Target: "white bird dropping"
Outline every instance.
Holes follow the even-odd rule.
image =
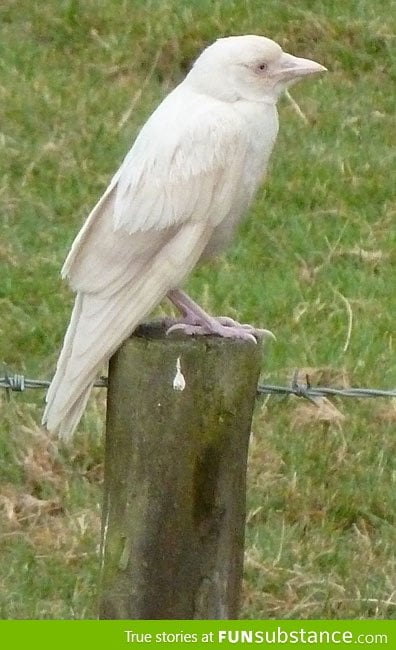
[[[178,357],[176,363],[176,372],[175,376],[173,380],[173,389],[179,391],[183,391],[185,388],[186,384],[184,376],[181,370],[181,361],[180,357]]]

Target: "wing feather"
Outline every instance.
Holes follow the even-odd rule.
[[[248,145],[238,122],[221,118],[217,106],[211,111],[196,105],[183,129],[177,128],[179,102],[172,102],[173,111],[165,111],[171,124],[163,126],[164,104],[169,104],[169,95],[161,106],[160,116],[153,114],[143,129],[105,193],[91,213],[75,241],[62,269],[62,275],[67,278],[75,291],[105,291],[108,295],[123,283],[129,283],[148,255],[154,254],[163,239],[162,231],[174,232],[182,223],[204,220],[209,230],[226,218],[238,192]],[[156,144],[159,127],[168,134],[161,149]],[[229,173],[232,168],[237,173]],[[190,254],[186,248],[186,258]]]

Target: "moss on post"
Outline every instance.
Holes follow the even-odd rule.
[[[185,338],[167,338],[158,326],[144,326],[124,344],[111,360],[109,372],[99,614],[102,619],[235,619],[238,614],[243,563],[245,515],[245,491],[247,450],[260,364],[260,348],[248,342],[218,339],[213,337]]]

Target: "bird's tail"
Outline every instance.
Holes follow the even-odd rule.
[[[86,385],[78,399],[73,402],[67,403],[66,396],[61,389],[62,383],[66,378],[70,362],[72,358],[73,343],[76,335],[82,309],[83,296],[79,293],[76,298],[69,325],[66,332],[63,347],[59,357],[55,374],[52,380],[46,396],[46,407],[43,415],[42,422],[50,431],[58,432],[60,437],[68,440],[72,435],[79,422],[84,411],[92,388],[92,383]]]
[[[132,291],[125,286],[110,299],[90,294],[77,294],[71,320],[65,336],[64,344],[58,361],[57,368],[46,397],[46,406],[43,417],[43,422],[49,431],[58,433],[62,439],[70,439],[82,416],[94,382],[96,377],[110,357],[127,337],[131,334],[141,320],[163,297],[163,287],[152,285],[145,287],[146,291],[144,297],[141,291]]]
[[[70,439],[77,426],[84,410],[95,379],[105,364],[122,343],[162,299],[169,288],[167,276],[155,272],[158,260],[154,261],[153,268],[153,277],[148,278],[144,276],[138,280],[133,288],[128,285],[122,287],[110,297],[96,294],[81,293],[77,295],[70,323],[66,333],[63,347],[58,361],[57,368],[46,397],[46,406],[43,417],[43,422],[49,431],[56,432],[64,439]]]
[[[64,343],[57,365],[56,371],[47,393],[45,409],[42,422],[50,432],[58,433],[61,438],[67,440],[71,438],[83,414],[95,379],[110,357],[134,329],[140,321],[152,307],[154,302],[158,302],[157,290],[153,301],[147,296],[145,301],[136,302],[124,286],[111,301],[89,294],[77,294],[71,320],[65,336]]]

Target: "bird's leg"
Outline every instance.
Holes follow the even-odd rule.
[[[257,343],[257,339],[266,336],[276,337],[269,330],[263,329],[259,329],[247,324],[240,324],[228,317],[221,317],[217,318],[213,317],[208,314],[184,292],[178,289],[174,289],[168,292],[167,297],[172,303],[182,314],[182,320],[169,327],[167,333],[179,331],[192,335],[216,335],[227,338],[235,338],[247,340]]]

